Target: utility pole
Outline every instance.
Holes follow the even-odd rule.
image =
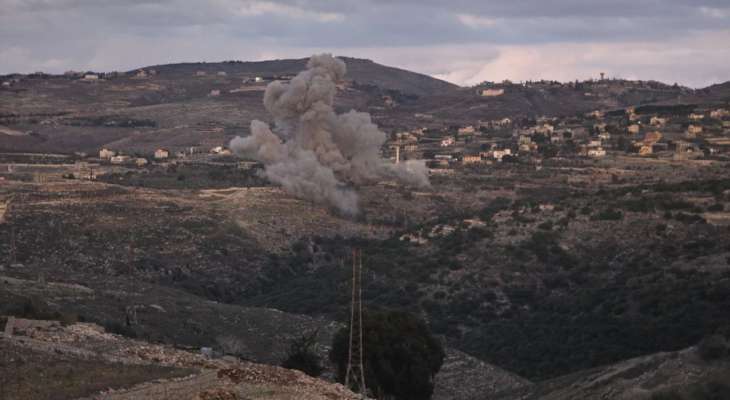
[[[134,269],[133,267],[134,261],[134,250],[135,252],[134,243],[134,237],[130,236],[128,247],[128,277],[132,277]]]
[[[8,222],[10,226],[10,238],[9,243],[10,247],[9,252],[8,266],[11,267],[17,263],[16,235],[16,229],[14,224]],[[6,205],[5,213],[4,217],[5,221],[9,221],[9,217],[11,216],[11,210],[14,200],[14,196],[10,196]]]
[[[16,242],[15,227],[11,225],[10,232],[10,243],[9,262],[9,266],[11,267],[17,263],[16,250]]]
[[[357,249],[353,249],[352,286],[351,317],[350,324],[349,349],[347,369],[345,381],[345,386],[359,392],[363,399],[366,394],[363,361],[363,337],[362,314],[362,260],[361,251]]]

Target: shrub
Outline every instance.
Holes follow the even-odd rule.
[[[424,321],[404,312],[388,311],[390,312],[372,312],[364,315],[363,325],[365,356],[365,373],[366,387],[372,391],[376,398],[392,398],[400,400],[429,399],[433,392],[435,374],[439,371],[445,355],[442,346],[431,334]],[[337,380],[344,383],[348,358],[349,342],[349,328],[342,328],[334,337],[330,358],[337,367]]]
[[[548,231],[552,230],[553,226],[553,222],[549,220],[546,221],[538,225],[538,228],[542,230],[546,230]]]
[[[712,212],[722,212],[724,209],[724,205],[721,203],[716,203],[712,205],[710,205],[707,209],[707,211]]]
[[[107,320],[102,323],[102,325],[107,332],[124,336],[132,338],[136,338],[137,336],[135,330],[131,327],[116,321]]]
[[[497,197],[486,207],[484,208],[480,214],[480,218],[484,221],[490,221],[494,214],[498,212],[509,208],[512,203],[510,199],[502,197]]]
[[[705,219],[700,216],[681,212],[678,212],[674,214],[674,218],[675,220],[689,224],[702,223],[706,223]]]
[[[611,209],[607,209],[593,215],[591,219],[596,220],[619,220],[623,219],[623,213],[620,211]]]
[[[623,202],[623,206],[626,210],[634,212],[638,212],[642,213],[653,212],[655,209],[655,205],[648,199],[643,197],[639,199],[629,200]]]
[[[650,398],[650,400],[683,400],[683,398],[680,394],[675,391],[663,391],[661,392],[657,392],[652,394]]]
[[[286,359],[281,364],[284,368],[300,370],[308,375],[315,377],[320,376],[323,370],[320,358],[315,352],[316,340],[318,333],[316,329],[313,333],[305,334],[292,340]]]
[[[208,172],[208,178],[215,181],[219,181],[225,179],[225,173],[223,170],[217,169],[213,169]]]
[[[244,342],[240,339],[234,336],[230,335],[225,335],[217,338],[216,340],[218,345],[223,353],[227,355],[241,356],[246,348]]]

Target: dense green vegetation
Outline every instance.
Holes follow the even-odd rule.
[[[310,333],[306,333],[292,340],[285,359],[282,363],[282,367],[290,369],[297,369],[311,376],[318,377],[324,370],[319,356],[315,352],[318,331]]]
[[[389,311],[391,312],[369,312],[364,315],[363,322],[364,348],[366,349],[364,362],[365,374],[365,386],[378,398],[393,398],[397,400],[416,400],[429,399],[433,392],[435,375],[440,370],[445,354],[441,344],[430,333],[424,322],[406,313]],[[330,358],[337,367],[337,379],[344,383],[347,370],[349,343],[349,326],[338,331],[334,338]]]
[[[453,344],[485,359],[534,379],[546,378],[651,352],[681,348],[697,343],[707,332],[730,332],[730,322],[723,315],[730,305],[730,271],[716,272],[658,268],[642,255],[625,261],[625,268],[611,272],[606,258],[612,255],[612,249],[593,249],[596,258],[592,262],[580,261],[556,245],[556,235],[546,232],[536,232],[532,237],[515,247],[513,257],[537,261],[547,270],[536,283],[514,282],[505,284],[502,289],[512,303],[500,310],[496,286],[468,287],[469,282],[462,282],[428,296],[422,287],[439,282],[438,275],[462,269],[455,254],[443,252],[440,257],[420,255],[408,246],[396,241],[358,243],[369,256],[365,291],[367,304],[427,313],[433,331],[447,336]],[[345,310],[336,305],[347,304],[347,270],[337,264],[320,266],[316,271],[306,273],[292,263],[286,273],[266,286],[269,294],[252,300],[294,312],[319,313],[341,316]],[[470,235],[460,232],[453,241],[468,247]],[[469,327],[463,335],[459,326]],[[688,245],[684,252],[691,254],[692,248]]]
[[[414,245],[398,240],[399,233],[386,240],[346,240],[341,238],[313,239],[313,253],[298,245],[291,256],[274,258],[261,279],[249,287],[244,296],[246,304],[271,306],[293,312],[342,317],[346,311],[349,271],[339,261],[348,259],[347,248],[360,247],[366,257],[365,304],[426,314],[432,330],[458,348],[536,381],[653,352],[679,349],[696,344],[707,335],[730,332],[730,321],[723,315],[730,306],[730,271],[723,255],[717,268],[683,268],[683,263],[694,263],[706,256],[729,252],[728,230],[707,224],[697,213],[704,211],[676,194],[680,189],[715,194],[728,183],[724,181],[660,185],[644,189],[628,188],[566,199],[560,192],[550,196],[564,211],[560,219],[541,220],[536,206],[548,193],[541,193],[542,198],[496,199],[478,215],[487,225],[471,229],[453,221],[454,231],[431,238],[429,246]],[[563,246],[578,215],[592,224],[603,224],[613,231],[601,240],[581,240],[570,250]],[[465,216],[457,213],[411,230],[445,232],[439,225]],[[500,229],[492,219],[498,212],[511,214],[511,230]],[[641,227],[648,223],[649,236],[626,237],[629,225]],[[527,233],[497,246],[498,235],[516,234],[530,225]]]

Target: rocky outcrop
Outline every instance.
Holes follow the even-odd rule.
[[[532,385],[531,382],[519,376],[470,356],[467,354],[452,348],[447,348],[445,361],[436,377],[435,387],[433,396],[433,400],[467,400],[488,398],[498,392]]]

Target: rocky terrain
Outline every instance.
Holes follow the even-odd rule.
[[[98,381],[95,385],[121,385],[125,388],[141,383],[131,391],[114,392],[113,399],[135,398],[125,393],[143,392],[147,395],[167,390],[168,394],[184,392],[188,388],[213,388],[221,378],[212,373],[200,374],[177,381],[148,383],[151,377],[179,376],[192,368],[222,368],[240,364],[239,359],[277,365],[283,358],[291,339],[304,332],[317,331],[318,346],[316,350],[326,359],[332,335],[340,325],[329,321],[284,313],[276,310],[218,304],[193,297],[182,292],[151,286],[123,287],[115,280],[114,289],[92,289],[83,285],[45,281],[29,280],[0,276],[0,299],[4,305],[17,304],[21,298],[45,299],[24,307],[32,310],[33,315],[60,320],[66,322],[29,320],[10,317],[4,318],[6,337],[0,344],[4,347],[1,367],[12,369],[24,348],[47,355],[63,354],[59,370],[83,360],[93,360],[104,365],[98,369],[100,374],[112,373],[119,365],[150,365],[177,368],[149,371],[140,376],[125,367],[130,376],[121,376],[122,380]],[[437,378],[435,399],[467,398],[528,384],[528,381],[450,348],[447,360]],[[241,393],[245,395],[276,393],[279,398],[298,398],[277,378],[283,374],[290,380],[317,382],[296,373],[278,368],[261,366],[254,374],[268,389],[255,388]],[[224,360],[211,361],[199,353],[200,345],[231,355]],[[124,327],[126,304],[133,304],[135,321],[131,330]],[[101,326],[91,323],[73,323],[79,319],[86,319],[89,314],[109,329],[127,336],[105,332]],[[63,389],[70,397],[89,387],[83,386]],[[42,398],[45,391],[56,390],[54,386],[47,386],[39,393],[28,394],[28,398]],[[477,387],[463,387],[468,376],[483,383]],[[129,334],[168,345],[153,344],[147,341],[128,339]],[[30,367],[41,362],[35,359],[23,361]],[[63,383],[64,375],[59,375],[59,385],[76,385],[80,383]],[[73,376],[82,383],[91,377]],[[12,387],[8,393],[19,393],[21,389]],[[193,318],[181,319],[186,314]]]
[[[586,399],[625,399],[630,400],[653,399],[660,394],[672,391],[681,393],[682,389],[707,382],[720,383],[727,383],[730,376],[728,360],[712,361],[702,360],[696,348],[692,347],[674,352],[664,352],[636,358],[603,367],[583,371],[498,395],[494,399],[516,399],[573,400]]]
[[[42,399],[48,397],[70,399],[76,398],[117,400],[136,399],[167,399],[171,398],[203,400],[227,399],[356,399],[356,395],[340,385],[329,383],[309,377],[301,372],[265,365],[239,361],[234,358],[213,359],[205,355],[129,339],[106,332],[95,324],[80,323],[63,326],[45,321],[8,319],[5,336],[0,341],[4,357],[2,366],[3,392],[11,398]],[[30,368],[37,364],[53,365],[43,373]],[[45,379],[44,385],[37,385],[37,379]],[[70,381],[67,376],[73,376],[76,381]],[[62,367],[71,368],[63,373]]]

